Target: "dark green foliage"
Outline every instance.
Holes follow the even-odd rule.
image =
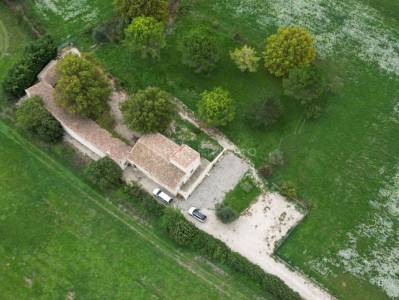
[[[89,166],[85,169],[85,174],[90,182],[91,182],[103,190],[115,189],[121,184],[122,172],[121,168],[110,158],[106,156],[106,157],[102,158],[99,160],[91,162]]]
[[[220,221],[221,220],[224,223],[230,223],[237,219],[239,216],[237,212],[232,208],[228,206],[226,206],[222,204],[218,204],[217,206],[216,204],[216,215]]]
[[[294,183],[293,183],[289,181],[283,181],[279,186],[279,190],[281,194],[282,195],[291,200],[294,200],[298,198],[297,192]]]
[[[283,107],[279,99],[273,97],[269,97],[264,99],[256,101],[250,108],[248,113],[247,118],[250,123],[254,128],[263,129],[268,127],[276,123],[281,117],[283,113]]]
[[[131,185],[124,185],[124,191],[133,197],[129,197],[129,203],[135,207],[135,209],[139,209],[146,217],[153,218],[157,220],[162,217],[165,207],[166,206],[161,205],[151,196],[146,192],[139,186],[136,184]]]
[[[134,94],[126,101],[122,104],[121,108],[125,123],[130,129],[144,133],[159,132],[165,131],[169,126],[176,109],[170,94],[155,87],[149,87],[144,90],[141,90]]]
[[[38,137],[42,140],[47,143],[56,143],[60,141],[63,137],[64,131],[61,125],[46,109],[41,98],[36,96],[24,100],[21,104],[17,109],[16,114],[16,121],[18,126],[28,131]]]
[[[217,40],[212,32],[208,28],[204,27],[201,27],[190,30],[183,38],[180,47],[182,54],[182,62],[186,65],[193,69],[195,73],[209,73],[215,68],[217,63],[220,59],[219,48],[217,44]]]
[[[136,17],[143,16],[149,16],[153,17],[159,21],[166,21],[168,17],[168,6],[169,0],[114,0],[115,6],[118,13],[121,17],[130,21]]]
[[[321,71],[315,65],[311,65],[303,68],[296,68],[289,71],[288,77],[283,79],[283,87],[285,95],[292,97],[300,101],[304,106],[313,100],[319,98],[327,89],[326,80]]]
[[[95,41],[99,43],[114,42],[118,42],[122,40],[123,38],[124,33],[124,29],[127,24],[127,23],[124,19],[117,17],[115,17],[110,20],[99,24],[93,29],[92,33],[92,37]]]
[[[57,47],[51,36],[45,36],[28,44],[24,51],[21,59],[9,70],[4,79],[3,86],[4,91],[11,96],[16,97],[20,97],[24,95],[24,90],[35,83],[38,74],[50,60],[56,57],[57,53]]]
[[[191,244],[196,236],[199,232],[197,228],[192,224],[188,222],[178,210],[170,208],[167,208],[164,213],[162,220],[162,225],[164,229],[172,239],[180,245],[187,246]]]
[[[67,54],[57,65],[56,69],[59,77],[55,90],[55,99],[61,107],[65,108],[68,112],[90,118],[95,119],[99,118],[103,113],[109,110],[108,101],[111,94],[111,90],[109,80],[101,70],[91,62],[77,55],[71,54]]]

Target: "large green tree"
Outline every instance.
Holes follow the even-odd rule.
[[[198,104],[198,112],[200,117],[211,126],[225,126],[233,120],[235,116],[235,106],[229,92],[220,87],[218,87],[210,91],[205,91],[201,94],[201,98]]]
[[[267,40],[266,47],[264,53],[265,65],[272,75],[279,77],[285,76],[291,69],[300,67],[304,67],[312,63],[316,57],[315,41],[311,34],[305,29],[301,27],[289,26],[290,27],[279,28],[277,33],[270,36]]]
[[[85,171],[85,174],[90,181],[91,182],[96,185],[100,188],[104,190],[108,190],[113,189],[117,187],[121,184],[122,180],[122,170],[117,163],[107,156],[99,160],[91,162]]]
[[[168,0],[114,0],[115,6],[117,11],[119,15],[128,20],[131,20],[137,17],[142,16],[149,16],[153,17],[159,21],[166,21],[168,17]]]
[[[101,70],[91,62],[74,54],[69,54],[62,59],[57,65],[57,73],[59,77],[54,93],[57,103],[71,113],[94,119],[96,119],[109,109],[108,102],[111,92],[109,81]]]
[[[159,59],[160,55],[160,51],[166,44],[165,39],[164,24],[156,20],[155,18],[142,16],[134,19],[130,25],[126,28],[125,33],[125,43],[128,47],[134,51],[140,52],[143,58],[149,57]]]
[[[171,122],[176,109],[170,94],[155,87],[149,87],[144,90],[141,90],[134,94],[120,106],[123,114],[125,124],[133,130],[145,133],[158,132],[162,132],[167,129]]]
[[[193,69],[195,73],[208,73],[216,67],[216,63],[219,61],[220,57],[217,41],[214,34],[208,29],[204,27],[200,27],[190,30],[183,38],[180,47],[182,54],[182,62],[186,65]]]
[[[37,96],[35,96],[24,100],[17,108],[16,113],[16,124],[20,127],[38,137],[42,140],[47,143],[55,143],[60,141],[63,137],[64,131],[61,125],[46,109],[41,98]]]

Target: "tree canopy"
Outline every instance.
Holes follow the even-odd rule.
[[[316,56],[315,41],[311,34],[305,29],[301,27],[289,26],[290,27],[279,28],[277,33],[270,36],[267,40],[266,47],[264,53],[265,65],[272,75],[279,77],[285,76],[291,69],[306,66],[312,63]]]
[[[58,103],[61,106],[71,113],[94,119],[98,118],[103,113],[109,109],[107,102],[111,94],[111,90],[109,82],[105,75],[99,68],[89,61],[74,54],[69,54],[57,64],[57,73],[59,77],[55,90],[55,99]]]
[[[210,32],[210,30],[205,27],[199,27],[191,30],[182,38],[182,42],[180,46],[182,54],[182,62],[186,65],[193,69],[195,73],[208,73],[214,69],[216,65],[220,58],[217,42],[215,35]]]
[[[144,90],[141,90],[134,94],[120,106],[123,114],[125,124],[131,129],[137,131],[144,133],[158,132],[162,132],[167,129],[171,122],[176,109],[170,94],[155,87],[149,87]]]
[[[156,20],[155,18],[142,16],[134,19],[130,25],[126,28],[125,33],[125,43],[128,47],[134,51],[140,52],[143,58],[149,57],[158,59],[160,56],[160,50],[165,47],[166,43],[165,41],[164,24]]]
[[[218,87],[210,91],[205,91],[201,94],[201,98],[198,104],[198,112],[200,117],[211,126],[225,126],[233,120],[235,116],[235,106],[229,92],[220,87]]]
[[[103,190],[107,190],[115,188],[121,183],[122,174],[122,170],[111,158],[107,157],[102,158],[99,160],[91,162],[87,168],[86,167],[85,173],[87,177],[92,183],[96,185]]]
[[[248,71],[249,72],[256,72],[259,65],[260,57],[259,58],[255,49],[246,45],[245,44],[242,48],[238,48],[229,53],[231,58],[242,72]]]
[[[60,141],[63,137],[64,131],[61,125],[46,109],[41,98],[36,96],[26,99],[17,107],[16,114],[16,122],[18,126],[38,137],[43,141],[47,143],[56,143]]]
[[[272,125],[278,121],[282,115],[283,111],[283,106],[278,98],[271,97],[267,97],[267,98],[259,100],[251,107],[248,113],[248,120],[253,127],[261,129],[265,128]]]
[[[131,20],[137,17],[144,16],[149,16],[153,17],[159,21],[166,21],[168,17],[168,8],[169,0],[114,0],[115,7],[119,15],[126,19]]]

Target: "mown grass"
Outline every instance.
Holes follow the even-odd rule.
[[[240,181],[234,189],[227,193],[223,201],[223,204],[234,209],[239,214],[249,207],[252,202],[259,196],[261,191],[254,181],[254,179],[249,175],[245,175]]]
[[[355,276],[345,270],[336,255],[339,250],[347,247],[348,235],[362,224],[372,224],[376,210],[371,204],[371,200],[378,198],[380,189],[385,181],[395,175],[398,162],[399,141],[397,137],[397,117],[393,111],[399,92],[399,80],[395,75],[383,73],[376,65],[359,60],[350,52],[345,51],[346,44],[340,45],[340,51],[321,64],[324,71],[336,79],[333,93],[326,95],[327,107],[320,120],[314,121],[305,121],[301,108],[296,102],[282,96],[281,81],[270,76],[262,67],[256,74],[245,74],[240,72],[229,59],[228,50],[247,42],[261,51],[266,37],[277,29],[273,26],[260,26],[256,21],[257,16],[243,17],[231,15],[228,9],[213,9],[214,1],[203,0],[199,1],[182,1],[183,4],[193,3],[186,15],[180,16],[168,36],[168,46],[162,53],[160,62],[143,61],[120,45],[112,44],[98,45],[93,49],[89,38],[81,35],[74,37],[79,47],[93,52],[100,63],[111,73],[118,77],[130,92],[151,85],[156,85],[175,95],[194,110],[201,91],[218,86],[226,87],[235,99],[238,113],[235,121],[223,130],[259,167],[267,157],[269,152],[279,147],[284,153],[287,160],[287,165],[274,173],[271,182],[286,180],[294,182],[300,194],[312,206],[308,216],[290,236],[279,250],[278,255],[317,280],[342,299],[387,299],[387,294],[370,282],[373,273]],[[219,44],[223,55],[216,70],[209,76],[196,75],[182,65],[176,48],[184,32],[204,22],[212,27],[219,39]],[[285,110],[284,118],[275,127],[268,130],[254,130],[246,119],[245,112],[258,98],[266,94],[281,97]],[[368,0],[363,2],[371,5],[382,13],[386,19],[386,26],[396,26],[396,3],[392,0],[377,1]],[[375,250],[382,251],[380,257],[396,242],[389,239],[382,249],[373,249],[374,242],[357,235],[360,242],[359,251],[367,257]],[[329,266],[329,272],[325,273],[318,269],[313,262],[331,259],[339,266]],[[64,23],[46,28],[57,33]],[[338,25],[342,20],[337,16],[336,21]],[[51,23],[42,17],[44,24]],[[97,0],[100,5],[105,1]]]

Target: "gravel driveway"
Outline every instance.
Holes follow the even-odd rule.
[[[206,209],[213,210],[216,203],[223,201],[225,194],[236,186],[244,174],[248,171],[249,167],[247,163],[233,153],[228,152],[216,165],[210,172],[210,174],[199,186],[194,192],[189,199],[176,202],[177,206],[185,211],[186,211],[193,206]]]

